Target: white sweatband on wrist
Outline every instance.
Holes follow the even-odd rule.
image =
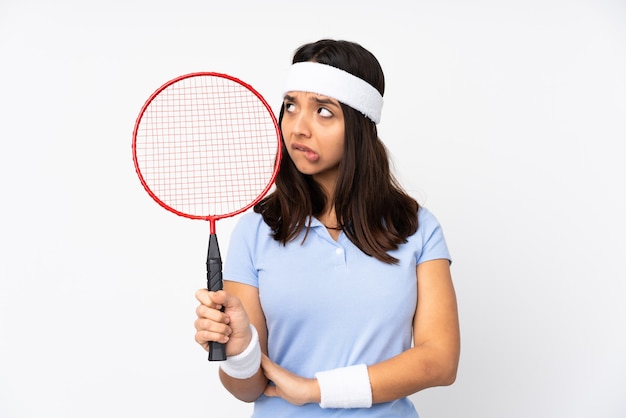
[[[261,362],[261,350],[257,331],[251,323],[250,327],[252,334],[252,338],[247,348],[241,353],[237,355],[228,357],[227,360],[221,363],[220,367],[224,373],[234,378],[241,379],[247,379],[255,375],[259,369]]]
[[[372,406],[372,393],[367,366],[364,364],[357,365],[315,373],[320,389],[321,395],[320,407],[324,408],[368,408]]]
[[[333,98],[347,105],[360,112],[377,124],[380,122],[383,103],[383,98],[379,91],[366,81],[343,70],[329,65],[309,61],[294,63],[289,69],[283,90],[283,94],[292,91],[300,91],[319,94]]]

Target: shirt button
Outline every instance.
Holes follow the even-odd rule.
[[[342,255],[343,253],[343,249],[341,248],[337,248],[335,251],[337,255]]]

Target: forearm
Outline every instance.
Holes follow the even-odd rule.
[[[260,367],[256,374],[250,378],[246,379],[236,379],[226,374],[220,369],[219,373],[220,379],[224,387],[234,396],[238,399],[245,402],[254,402],[262,395],[267,385],[268,381]]]
[[[418,301],[413,323],[414,347],[378,364],[371,365],[368,369],[374,403],[387,402],[407,396],[429,387],[450,385],[455,381],[460,354],[460,334],[455,292],[450,273],[448,259],[437,259],[418,264],[416,272],[418,279]]]
[[[247,402],[252,402],[259,398],[266,387],[268,381],[261,367],[262,351],[258,333],[255,326],[250,324],[249,329],[251,335],[247,347],[242,351],[237,354],[230,354],[227,360],[220,364],[220,379],[225,388],[238,399]]]
[[[368,370],[372,389],[372,397],[373,403],[389,402],[412,394],[430,387],[450,385],[455,381],[459,358],[459,353],[457,349],[452,349],[443,354],[439,348],[423,345],[408,350],[386,361],[369,366]]]
[[[280,397],[295,405],[310,403],[319,403],[324,408],[366,408],[375,403],[387,402],[402,398],[425,388],[434,386],[449,385],[455,380],[459,354],[458,345],[452,344],[445,349],[432,347],[422,344],[383,362],[367,367],[363,364],[317,372],[314,378],[303,378],[281,367],[265,356],[262,357],[262,366],[267,377],[274,383],[264,391],[267,396]],[[252,388],[248,399],[253,399],[255,394]],[[236,390],[243,390],[241,386]]]
[[[241,302],[245,309],[246,317],[251,325],[250,332],[246,336],[250,340],[243,340],[244,344],[237,349],[230,347],[232,351],[227,353],[229,354],[227,362],[233,361],[241,354],[240,351],[247,345],[246,351],[250,349],[250,346],[255,344],[253,337],[257,340],[256,344],[260,347],[261,352],[266,352],[267,348],[267,333],[264,314],[261,308],[257,288],[247,285],[226,280],[224,282],[224,290],[233,295]],[[234,377],[228,374],[220,367],[219,374],[220,380],[225,388],[234,396],[238,399],[245,402],[255,402],[263,393],[269,381],[261,369],[259,360],[258,366],[254,365],[252,361],[244,361],[247,365],[244,367],[248,373],[243,376],[235,374]],[[226,367],[227,372],[230,369]]]

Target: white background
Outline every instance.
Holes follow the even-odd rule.
[[[147,97],[166,80],[193,71],[227,72],[250,83],[278,109],[281,84],[295,47],[325,37],[357,41],[379,57],[387,76],[386,102],[379,133],[391,152],[397,174],[407,189],[441,220],[454,258],[453,271],[459,299],[463,350],[457,382],[452,387],[428,389],[412,397],[423,418],[626,417],[626,276],[624,268],[626,221],[624,142],[626,135],[626,3],[618,0],[416,1],[395,0],[307,1],[158,1],[0,0],[0,258],[0,417],[208,417],[227,408],[231,417],[248,416],[251,407],[236,401],[222,389],[205,352],[193,341],[194,291],[204,285],[208,224],[179,218],[156,205],[142,189],[132,165],[131,136],[136,116]],[[217,222],[223,254],[234,219]]]

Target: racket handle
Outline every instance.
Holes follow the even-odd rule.
[[[209,352],[208,361],[225,361],[227,357],[226,358],[225,344],[213,341],[209,341]]]
[[[210,236],[207,260],[207,290],[214,291],[222,290],[223,286],[222,275],[222,262],[218,243],[216,234],[211,234]],[[222,361],[226,360],[226,355],[225,344],[212,341],[209,344],[209,352],[208,361]],[[224,307],[222,307],[222,311],[224,311]]]
[[[222,277],[222,261],[216,234],[211,234],[210,236],[207,260],[207,290],[214,291],[222,290],[223,286]]]

